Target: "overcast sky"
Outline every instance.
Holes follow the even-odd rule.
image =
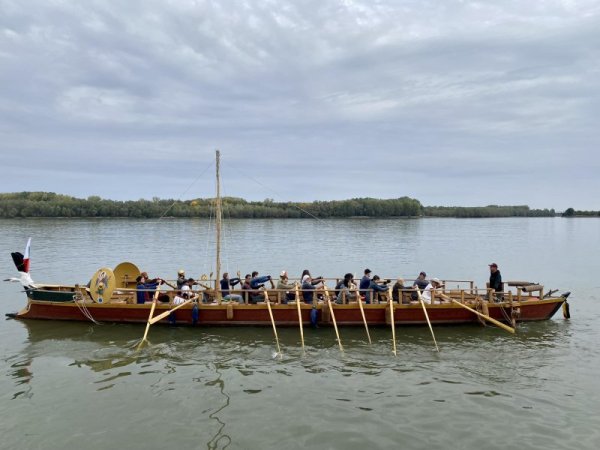
[[[428,205],[526,204],[538,208],[600,209],[600,4],[597,0],[529,1],[323,1],[192,1],[136,0],[118,1],[0,0],[0,192],[49,191],[83,197],[94,195],[115,199],[212,197],[214,193],[214,149],[221,149],[224,194],[246,198],[304,201],[364,197],[391,198],[409,195]]]

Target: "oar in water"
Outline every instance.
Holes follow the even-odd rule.
[[[141,341],[138,347],[138,349],[141,347],[144,342],[146,342],[149,329],[152,323],[152,318],[156,305],[156,304],[160,290],[159,291],[159,286],[157,286],[153,299],[150,311],[149,316],[146,327],[145,332]]]
[[[395,330],[395,323],[394,310],[392,294],[392,289],[390,286],[388,289],[389,300],[390,316],[391,327],[392,329],[393,352],[393,353],[396,357],[397,355],[396,341]]]
[[[324,291],[326,299],[328,304],[335,330],[340,350],[342,352],[344,351],[343,348],[340,337],[334,312],[332,304],[330,295],[328,289],[328,288],[324,283]]]
[[[369,343],[369,344],[373,344],[372,343],[370,336],[369,330],[364,311],[360,294],[357,288],[355,291],[356,292],[356,296],[359,307],[363,321],[367,335]]]
[[[303,331],[303,325],[301,308],[300,303],[300,294],[299,289],[297,284],[295,287],[295,292],[296,302],[298,313],[300,332],[301,337],[301,341],[303,353],[305,352],[304,338]]]
[[[436,341],[435,337],[429,317],[423,300],[420,291],[419,287],[415,287],[416,291],[426,319],[435,345],[437,351],[439,352],[439,348]]]
[[[265,298],[273,329],[276,340],[276,342],[278,353],[276,354],[281,355],[281,351],[277,332],[273,314],[272,311],[268,292],[265,292]],[[269,280],[271,284],[272,288],[274,288],[274,284],[272,280]]]
[[[494,319],[487,315],[481,313],[471,308],[464,304],[459,302],[452,298],[444,294],[440,294],[441,297],[454,303],[470,311],[480,317],[501,328],[513,334],[515,333],[515,329],[504,324]]]

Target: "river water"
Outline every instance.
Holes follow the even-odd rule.
[[[413,277],[424,269],[430,277],[472,279],[482,287],[489,276],[487,264],[497,262],[505,280],[515,279],[541,282],[548,289],[570,290],[571,320],[564,320],[560,311],[551,321],[521,324],[515,336],[491,327],[470,326],[434,327],[441,353],[436,352],[427,328],[397,328],[398,357],[391,353],[391,332],[388,328],[371,329],[373,344],[368,345],[363,328],[340,329],[345,352],[339,352],[332,328],[305,329],[306,354],[302,354],[298,329],[279,329],[283,356],[277,357],[271,328],[151,328],[149,345],[137,352],[135,346],[143,334],[144,326],[0,320],[0,449],[145,449],[164,448],[253,449],[274,448],[363,449],[368,448],[439,449],[597,449],[600,442],[600,421],[599,278],[600,219],[531,218],[487,219],[429,219],[371,220],[227,220],[224,232],[224,270],[244,273],[254,270],[275,275],[283,269],[296,276],[306,267],[315,275],[340,276],[349,271],[359,274],[367,266],[384,277]],[[37,220],[0,220],[0,277],[15,276],[9,251],[22,251],[28,236],[33,236],[31,271],[36,282],[85,283],[98,268],[130,260],[154,277],[173,278],[180,267],[193,277],[214,270],[214,241],[208,220]],[[0,299],[4,312],[15,312],[26,304],[17,283],[0,283]]]

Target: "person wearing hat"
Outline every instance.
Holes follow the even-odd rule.
[[[284,269],[280,274],[280,276],[276,288],[279,291],[285,291],[282,301],[282,303],[286,303],[289,301],[295,301],[295,293],[292,291],[295,289],[296,283],[290,283],[289,281],[287,272]]]
[[[442,284],[438,278],[432,278],[421,294],[421,297],[424,303],[425,303],[431,304],[431,291],[436,289],[443,286],[442,285]]]
[[[496,263],[489,264],[490,271],[489,288],[493,289],[496,294],[497,301],[500,301],[502,297],[500,293],[504,291],[502,279],[501,274]]]
[[[186,284],[187,280],[186,276],[185,275],[185,271],[182,269],[181,268],[178,272],[178,276],[176,281],[177,283],[177,289],[180,290],[181,290],[183,285]]]

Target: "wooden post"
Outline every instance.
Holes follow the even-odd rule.
[[[218,303],[221,304],[221,300],[222,296],[219,288],[221,265],[221,259],[220,255],[221,249],[221,237],[222,215],[221,207],[220,184],[220,151],[216,149],[216,207],[215,216],[216,238],[216,269],[215,292],[216,298]]]

